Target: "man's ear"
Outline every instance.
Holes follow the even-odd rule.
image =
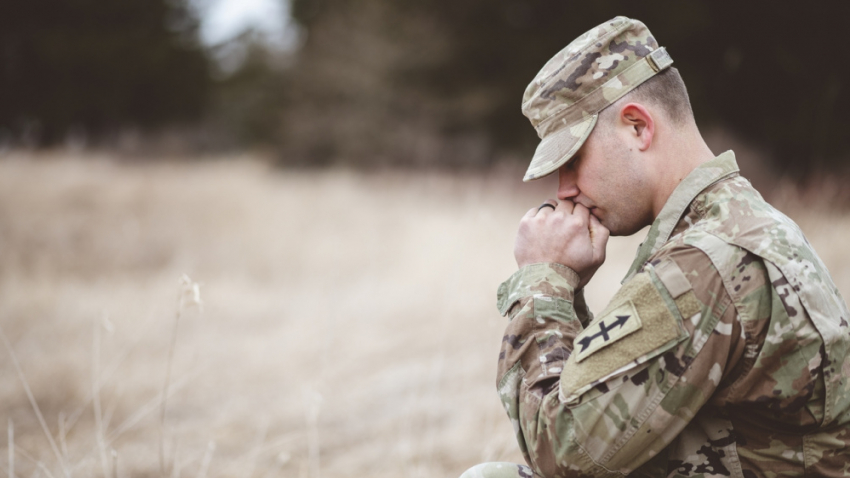
[[[646,107],[639,103],[628,103],[621,108],[619,117],[621,124],[629,127],[631,137],[635,139],[640,151],[646,151],[651,145],[654,137],[655,129],[654,118]]]

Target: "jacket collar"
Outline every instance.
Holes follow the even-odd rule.
[[[731,150],[723,153],[713,159],[702,164],[696,168],[683,179],[668,199],[658,216],[653,223],[645,239],[638,249],[636,256],[626,276],[622,282],[629,280],[649,259],[660,247],[668,241],[674,229],[693,200],[704,190],[711,185],[723,179],[737,174],[739,170],[734,154]]]

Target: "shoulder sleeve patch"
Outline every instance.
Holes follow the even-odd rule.
[[[566,402],[573,402],[588,390],[614,376],[642,364],[674,347],[689,336],[682,323],[681,316],[673,299],[658,279],[653,269],[635,276],[620,289],[609,305],[574,341],[574,350],[564,365],[560,382],[560,399]],[[627,319],[617,318],[628,315]]]
[[[604,318],[588,325],[574,340],[576,357],[576,363],[580,362],[593,353],[640,329],[641,323],[639,315],[633,303],[629,301],[610,311]]]

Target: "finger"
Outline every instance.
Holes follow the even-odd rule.
[[[598,261],[604,261],[607,242],[609,238],[610,233],[608,229],[604,227],[596,217],[590,214],[589,230],[590,232],[591,245],[593,250],[594,259]]]
[[[562,211],[568,214],[572,214],[575,204],[573,201],[569,200],[563,200],[558,203],[558,208],[555,210]]]
[[[534,217],[537,213],[538,212],[538,208],[536,207],[530,209],[524,214],[523,219],[530,218]]]
[[[558,203],[557,201],[552,199],[548,199],[537,208],[537,215],[543,215],[552,211],[556,210]]]
[[[576,204],[572,212],[572,214],[581,218],[586,225],[588,223],[590,214],[589,209],[581,204]]]

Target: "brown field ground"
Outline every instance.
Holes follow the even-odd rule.
[[[522,213],[554,193],[554,182],[522,186],[516,170],[453,174],[419,172],[279,171],[254,158],[169,162],[119,161],[104,155],[10,153],[0,159],[0,326],[9,346],[0,347],[0,430],[13,440],[0,438],[0,475],[56,477],[70,476],[397,477],[452,477],[481,460],[521,460],[494,386],[495,362],[505,321],[495,310],[495,288],[515,270],[511,249],[516,225]],[[845,294],[850,290],[850,255],[845,251],[850,215],[799,206],[784,210],[802,225]],[[590,305],[598,311],[613,293],[642,237],[611,239],[607,261],[588,288]],[[191,294],[181,295],[180,278],[184,273],[200,283],[201,313]],[[45,422],[42,428],[15,366],[14,355]],[[160,402],[168,381],[165,420]]]

